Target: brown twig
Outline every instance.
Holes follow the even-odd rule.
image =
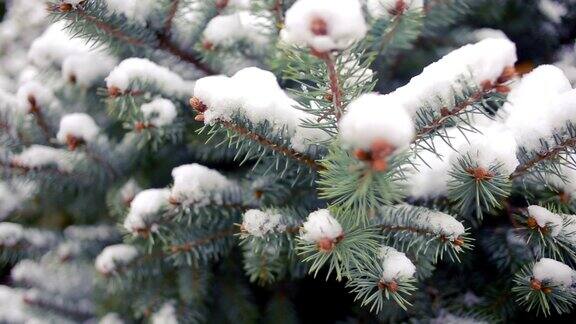
[[[283,27],[284,21],[283,12],[283,0],[275,0],[275,1],[274,5],[272,9],[274,13],[276,21],[276,28],[277,28],[279,32]]]
[[[173,21],[176,15],[180,2],[180,0],[172,0],[171,3],[170,8],[168,12],[168,16],[166,18],[164,22],[164,26],[163,33],[166,35],[171,35],[171,33]]]
[[[510,175],[510,179],[514,179],[524,175],[529,172],[531,168],[543,161],[550,160],[555,158],[562,152],[570,148],[576,147],[576,138],[570,138],[555,146],[550,149],[546,152],[537,154],[537,156],[523,164],[519,165],[514,172]]]
[[[261,135],[241,126],[240,126],[228,121],[220,121],[219,122],[223,127],[236,133],[244,137],[257,142],[261,145],[266,147],[287,157],[307,165],[311,168],[315,170],[324,170],[324,167],[318,164],[314,159],[299,152],[293,149],[281,146],[275,143]]]
[[[326,65],[328,73],[333,105],[334,107],[334,114],[337,122],[339,120],[342,114],[342,92],[340,87],[340,83],[338,74],[336,70],[334,59],[330,53],[322,53],[319,57],[323,60]]]
[[[194,248],[198,246],[204,245],[216,240],[222,239],[227,237],[232,236],[237,232],[237,226],[231,228],[225,229],[205,237],[187,242],[182,244],[169,246],[169,251],[170,249],[171,254],[176,254],[184,252],[190,252]]]

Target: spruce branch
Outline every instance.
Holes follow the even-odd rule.
[[[567,151],[567,150],[576,148],[576,138],[572,137],[567,139],[556,145],[547,149],[546,151],[537,153],[536,156],[520,165],[516,168],[515,172],[510,175],[510,179],[515,179],[523,176],[531,172],[534,167],[543,162],[550,161],[555,159],[561,154]]]
[[[169,7],[168,14],[164,22],[163,30],[162,34],[170,36],[172,32],[172,25],[180,4],[180,0],[171,0],[171,3]]]
[[[214,241],[222,239],[228,237],[233,237],[238,231],[237,225],[227,229],[221,230],[217,232],[204,237],[183,243],[170,245],[167,248],[170,254],[172,255],[180,253],[189,252],[193,251],[197,247],[208,244]]]
[[[74,28],[74,23],[78,23],[76,19],[83,20],[91,24],[97,29],[112,37],[121,41],[137,47],[148,47],[147,41],[128,35],[119,28],[108,23],[100,18],[90,13],[81,6],[69,10],[63,11],[60,5],[53,4],[48,6],[48,11],[54,14],[61,15],[66,19],[75,21],[72,25]],[[170,39],[170,34],[164,31],[155,33],[156,43],[155,48],[169,53],[184,61],[192,64],[198,69],[208,75],[216,74],[215,72],[193,53],[187,51],[181,48]],[[169,15],[167,21],[172,21]]]
[[[218,124],[230,131],[237,134],[242,137],[253,141],[271,150],[291,159],[307,166],[314,170],[324,170],[323,166],[319,164],[312,158],[291,148],[285,147],[277,144],[267,138],[261,134],[252,131],[238,124],[228,121],[219,120]]]

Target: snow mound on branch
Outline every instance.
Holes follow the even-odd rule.
[[[259,237],[263,237],[268,234],[276,232],[281,232],[285,231],[286,226],[282,222],[282,215],[260,210],[252,209],[244,212],[243,218],[242,229],[246,231],[248,234]]]
[[[550,236],[554,237],[558,235],[561,231],[563,226],[563,218],[559,215],[551,212],[547,209],[536,205],[532,205],[527,208],[529,216],[535,219],[539,227],[544,228],[548,228],[550,231]]]
[[[546,258],[542,258],[537,262],[535,263],[532,270],[534,278],[543,281],[547,281],[553,284],[562,286],[567,287],[571,286],[576,280],[576,271],[575,271],[567,265],[561,262],[552,259]]]
[[[425,67],[422,73],[412,78],[408,84],[397,89],[388,95],[394,97],[413,115],[417,113],[419,109],[438,98],[442,101],[442,105],[433,105],[433,107],[439,109],[447,105],[451,106],[454,100],[454,93],[464,86],[461,80],[470,78],[477,87],[485,81],[495,82],[505,68],[513,66],[517,59],[516,52],[516,45],[509,40],[489,38],[476,43],[466,45],[449,53],[436,62]]]
[[[117,245],[112,245],[105,248],[102,251],[97,257],[95,261],[95,266],[98,271],[103,274],[110,274],[116,272],[119,268],[127,265],[131,263],[139,255],[138,250],[134,246],[125,244],[115,244]]]
[[[207,25],[203,32],[204,40],[214,45],[229,45],[232,43],[243,39],[257,45],[264,45],[268,40],[267,35],[271,26],[270,21],[265,18],[254,15],[247,11],[241,11],[236,13],[227,15],[220,15],[213,18]]]
[[[74,166],[71,159],[66,151],[47,146],[39,145],[34,144],[25,149],[20,153],[12,157],[12,161],[18,165],[30,168],[37,168],[54,165],[61,171],[68,172],[72,170]]]
[[[562,126],[568,119],[573,118],[575,108],[566,107],[564,102],[560,97],[571,90],[571,85],[569,81],[560,69],[551,65],[542,65],[523,77],[517,86],[512,89],[507,98],[507,102],[498,113],[504,120],[505,125],[512,130],[519,146],[529,149],[538,149],[541,145],[540,139],[546,139],[552,135],[554,127]],[[570,95],[563,100],[569,99],[574,95]],[[553,107],[558,104],[557,108]]]
[[[148,189],[138,193],[131,202],[130,206],[130,210],[123,224],[125,228],[136,235],[139,231],[145,231],[150,229],[154,230],[154,223],[160,219],[162,210],[168,206],[168,201],[170,194],[170,190],[166,189]]]
[[[413,277],[415,272],[416,272],[416,268],[410,259],[406,257],[405,253],[400,252],[395,249],[391,247],[384,246],[380,249],[379,256],[382,260],[384,270],[381,278],[386,284],[393,281],[405,279]]]
[[[98,323],[99,324],[125,324],[125,323],[122,319],[119,314],[115,313],[107,313],[106,315],[102,317]]]
[[[7,217],[14,211],[21,207],[22,204],[33,195],[36,191],[35,184],[32,182],[27,182],[14,180],[12,181],[0,181],[0,220],[3,220]]]
[[[75,54],[67,56],[62,63],[62,74],[64,79],[75,83],[82,87],[89,87],[102,81],[118,63],[116,58],[102,51],[83,54]]]
[[[236,186],[236,185],[217,171],[198,164],[194,163],[192,164],[184,165],[177,167],[172,170],[172,176],[174,179],[174,184],[171,190],[171,198],[180,203],[193,205],[199,207],[208,205],[212,202],[218,204],[224,204],[224,194]]]
[[[495,123],[490,127],[486,127],[478,128],[479,132],[472,133],[466,136],[467,141],[456,149],[460,157],[461,156],[469,155],[473,163],[477,163],[478,166],[487,170],[492,166],[501,165],[500,170],[505,175],[511,175],[519,164],[516,154],[517,144],[512,132],[504,127],[500,124]]]
[[[192,83],[184,80],[177,74],[164,67],[157,64],[147,59],[141,58],[129,58],[124,60],[117,66],[111,72],[106,79],[108,89],[116,88],[122,92],[128,91],[135,81],[141,86],[152,84],[167,96],[175,96],[180,97],[188,95],[192,87]]]
[[[342,118],[339,125],[340,134],[343,144],[354,148],[369,149],[372,143],[377,140],[385,140],[398,149],[402,149],[408,147],[414,136],[414,125],[410,116],[399,102],[395,101],[393,97],[373,93],[371,94],[364,94],[352,102],[347,108],[347,112]]]
[[[100,130],[91,116],[83,113],[74,113],[63,116],[61,119],[57,138],[60,143],[66,143],[69,136],[83,140],[86,142],[93,142],[99,134]]]
[[[445,195],[448,191],[448,183],[450,179],[449,171],[451,166],[451,162],[458,153],[454,148],[462,146],[466,143],[466,139],[458,129],[454,128],[447,128],[444,137],[449,139],[450,145],[445,141],[442,136],[436,136],[433,138],[430,146],[434,148],[434,152],[429,150],[424,149],[418,150],[418,156],[414,156],[406,168],[406,179],[405,183],[408,189],[409,195],[414,198],[433,198]]]
[[[174,302],[165,302],[160,309],[153,314],[151,320],[152,324],[177,324],[179,323],[177,315],[177,311]]]
[[[155,10],[160,8],[160,3],[156,0],[105,0],[108,10],[116,14],[120,14],[124,15],[127,19],[132,20],[139,24],[144,25],[148,19],[152,14]]]
[[[17,106],[21,113],[26,114],[31,113],[34,108],[39,109],[46,109],[52,106],[53,103],[56,99],[52,90],[39,82],[32,80],[22,84],[18,89],[16,96]]]
[[[368,10],[373,17],[387,17],[391,15],[398,7],[398,3],[402,3],[404,7],[404,10],[422,10],[424,5],[424,0],[368,0],[366,2]]]
[[[8,247],[12,247],[18,244],[24,237],[24,230],[22,226],[18,224],[14,223],[6,222],[0,222],[0,246]]]
[[[315,120],[314,116],[298,109],[298,103],[292,99],[281,89],[272,73],[255,67],[251,67],[240,70],[230,78],[223,76],[212,76],[199,79],[196,83],[193,95],[206,106],[207,110],[203,112],[205,124],[213,124],[219,121],[231,121],[234,117],[246,119],[254,125],[266,123],[277,133],[287,132],[293,149],[300,151],[306,151],[310,144],[324,141],[330,138],[322,129],[305,127],[301,125],[305,120]]]
[[[165,126],[171,124],[177,116],[177,111],[175,106],[170,100],[162,98],[157,98],[152,101],[141,106],[141,110],[143,114],[145,119],[153,125],[157,127]]]
[[[281,33],[281,37],[285,42],[297,45],[302,45],[309,46],[319,52],[325,52],[333,50],[340,50],[344,49],[365,36],[367,30],[367,26],[364,18],[361,3],[357,0],[341,0],[337,1],[329,0],[298,0],[286,13],[285,26]]]
[[[343,229],[339,223],[330,213],[328,209],[321,209],[310,214],[302,226],[300,236],[303,240],[311,243],[318,242],[321,240],[326,239],[333,241],[343,235]]]
[[[78,37],[73,37],[66,29],[66,22],[60,21],[53,24],[38,38],[32,43],[28,52],[28,58],[33,64],[41,68],[48,68],[53,65],[61,66],[67,56],[74,55],[83,55],[94,50],[86,41]]]

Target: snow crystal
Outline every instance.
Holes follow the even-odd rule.
[[[94,50],[86,42],[86,41],[77,37],[72,37],[66,29],[66,22],[62,21],[53,24],[38,38],[31,44],[28,54],[29,60],[38,67],[47,68],[53,65],[61,65],[65,59],[67,57],[71,55],[82,55]]]
[[[14,223],[4,222],[0,222],[0,245],[7,247],[12,247],[18,244],[24,237],[24,230],[21,225]]]
[[[543,281],[549,282],[553,284],[562,286],[567,287],[571,286],[576,280],[576,272],[567,265],[552,259],[547,258],[543,258],[534,264],[533,269],[532,269],[534,278]]]
[[[187,96],[192,88],[192,84],[184,80],[177,74],[164,67],[157,64],[147,59],[139,58],[129,58],[124,60],[116,67],[112,71],[106,79],[108,89],[116,88],[121,92],[125,92],[129,90],[133,82],[140,82],[141,85],[148,84],[153,84],[161,90],[165,94],[169,96],[175,96],[180,97]]]
[[[30,81],[22,84],[18,89],[16,96],[17,102],[17,106],[22,113],[27,114],[33,112],[33,109],[45,109],[49,108],[54,103],[55,97],[51,89],[47,87],[36,81]]]
[[[212,76],[200,79],[195,84],[194,95],[206,106],[207,110],[203,112],[205,124],[212,124],[218,121],[230,121],[233,117],[240,116],[247,119],[253,124],[268,123],[275,132],[287,132],[291,140],[291,144],[294,149],[305,152],[312,140],[323,141],[329,139],[329,135],[317,128],[310,128],[302,127],[301,123],[305,120],[314,120],[314,116],[296,108],[298,104],[293,100],[281,89],[273,73],[254,67],[250,67],[241,70],[230,78],[223,76]],[[266,92],[266,96],[261,95]]]
[[[96,52],[94,53],[79,54],[67,56],[62,63],[62,74],[64,79],[77,84],[82,87],[89,87],[102,81],[110,72],[114,68],[118,62],[115,57],[103,52]]]
[[[175,106],[170,100],[162,98],[157,98],[152,101],[141,106],[141,110],[144,116],[144,118],[154,126],[159,127],[165,126],[171,124],[177,116],[177,111]]]
[[[302,239],[308,242],[318,242],[324,239],[335,240],[343,235],[343,229],[339,223],[330,213],[328,209],[321,209],[311,213],[303,224],[300,235]]]
[[[563,218],[559,215],[551,212],[545,208],[536,205],[532,205],[527,208],[529,216],[535,219],[539,227],[544,228],[548,228],[550,231],[550,236],[555,237],[561,232],[563,224]]]
[[[227,191],[236,186],[224,176],[217,171],[208,168],[199,164],[194,163],[177,167],[172,170],[172,176],[174,179],[174,184],[171,190],[171,198],[180,203],[190,205],[194,205],[198,207],[205,206],[213,202],[219,204],[223,204],[224,195]]]
[[[251,235],[259,237],[263,237],[269,233],[278,232],[283,232],[286,226],[282,224],[282,215],[264,211],[253,209],[244,212],[243,218],[242,229]]]
[[[381,278],[383,282],[388,283],[393,281],[405,279],[413,277],[415,272],[416,272],[416,268],[410,259],[406,257],[405,253],[400,252],[395,249],[391,247],[384,246],[380,249],[379,256],[382,260],[384,270]]]
[[[285,27],[281,33],[282,40],[297,45],[307,45],[320,52],[325,52],[333,50],[342,50],[349,46],[354,42],[363,38],[367,30],[366,22],[363,16],[362,7],[358,0],[341,0],[337,1],[329,0],[299,0],[286,12]]]
[[[372,144],[378,140],[384,140],[398,149],[405,149],[411,142],[414,135],[414,125],[410,116],[403,108],[401,104],[397,102],[391,97],[372,93],[374,94],[364,94],[352,102],[347,108],[347,112],[342,118],[339,125],[340,134],[343,144],[355,148],[369,149]]]
[[[67,143],[68,138],[71,137],[82,140],[86,142],[90,142],[95,140],[100,131],[99,127],[95,123],[91,116],[83,113],[71,113],[63,116],[60,122],[59,130],[57,134],[57,138],[60,143]]]
[[[108,10],[116,14],[123,14],[127,18],[135,21],[139,24],[144,25],[148,19],[153,13],[160,5],[157,0],[105,0]]]
[[[174,302],[165,302],[162,306],[158,311],[153,314],[151,320],[152,324],[178,324],[178,319],[176,310]]]
[[[387,95],[395,97],[395,100],[403,104],[406,109],[413,115],[427,104],[438,98],[442,101],[443,105],[434,105],[435,108],[439,109],[454,101],[454,94],[462,84],[461,79],[469,77],[478,86],[487,80],[493,82],[500,76],[505,68],[513,66],[517,59],[515,44],[506,39],[495,39],[491,38],[472,44],[466,45],[449,53],[439,60],[425,67],[422,73],[412,78],[408,84]]]
[[[35,144],[25,149],[19,154],[13,156],[12,159],[13,163],[22,166],[30,168],[38,168],[53,165],[57,166],[58,169],[62,171],[68,172],[72,170],[74,166],[67,152],[63,150],[41,145],[37,145]]]
[[[516,154],[517,144],[513,134],[510,130],[505,129],[501,124],[495,124],[491,127],[483,128],[478,128],[479,132],[466,135],[467,142],[458,147],[455,147],[460,156],[469,155],[474,163],[477,163],[478,166],[487,170],[491,167],[497,165],[501,165],[500,169],[503,175],[511,175],[519,164]]]
[[[136,234],[140,231],[149,230],[161,216],[160,214],[168,205],[168,201],[170,194],[170,189],[148,189],[138,193],[131,202],[130,206],[130,210],[123,224],[126,230]]]
[[[368,0],[366,1],[368,10],[373,17],[385,17],[389,16],[393,13],[395,13],[399,2],[403,4],[405,10],[421,10],[424,5],[423,0]],[[400,14],[403,12],[399,12]]]
[[[112,245],[105,248],[102,251],[97,257],[95,261],[95,266],[98,271],[103,274],[108,274],[116,272],[119,268],[127,265],[134,261],[138,255],[138,250],[134,246],[125,244],[115,244],[117,245]]]

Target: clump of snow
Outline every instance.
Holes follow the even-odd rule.
[[[152,101],[141,106],[141,110],[145,118],[148,122],[154,126],[159,127],[165,126],[171,124],[177,116],[177,111],[175,106],[170,100],[162,98],[157,98]]]
[[[71,113],[63,116],[60,122],[59,130],[57,134],[57,138],[60,143],[66,143],[70,137],[88,142],[94,141],[99,134],[100,130],[91,116],[83,113]]]
[[[29,182],[19,181],[14,180],[12,181],[0,181],[0,220],[3,220],[7,217],[14,211],[22,206],[22,204],[32,196],[37,190],[36,186],[33,182]]]
[[[286,13],[285,22],[285,26],[281,33],[282,39],[288,43],[308,46],[319,52],[325,52],[333,50],[342,50],[364,37],[367,31],[367,27],[359,0],[341,0],[337,1],[329,0],[297,0]]]
[[[219,121],[230,121],[235,117],[241,117],[247,119],[253,124],[268,123],[275,132],[286,132],[291,140],[291,144],[294,149],[300,151],[305,151],[311,143],[329,140],[328,134],[317,128],[308,128],[301,125],[305,120],[315,120],[314,116],[298,109],[298,103],[293,100],[281,89],[273,73],[253,67],[249,67],[241,70],[230,78],[223,76],[212,76],[200,79],[195,83],[194,96],[206,106],[206,111],[202,112],[205,124],[213,124]],[[266,96],[261,95],[266,92]]]
[[[98,256],[95,261],[95,266],[98,271],[103,274],[108,274],[115,273],[120,268],[129,264],[136,259],[138,255],[138,251],[134,246],[125,244],[115,244],[117,245],[112,245],[105,248],[102,251]]]
[[[466,45],[449,53],[439,60],[425,67],[422,73],[412,78],[408,84],[397,89],[387,96],[393,96],[395,100],[399,102],[413,115],[417,113],[419,109],[439,98],[442,104],[431,105],[438,110],[451,104],[454,100],[454,95],[463,85],[461,81],[463,78],[470,79],[475,85],[479,86],[485,81],[495,82],[506,68],[513,66],[517,59],[515,44],[506,39],[499,39],[489,38],[476,43]]]
[[[24,237],[24,230],[21,225],[14,223],[4,222],[0,222],[0,246],[8,247],[12,247],[18,244]]]
[[[575,87],[576,85],[576,43],[571,45],[564,47],[559,51],[557,61],[553,64],[562,70],[566,76]]]
[[[343,230],[340,224],[330,213],[328,209],[321,209],[311,213],[303,224],[300,235],[303,240],[309,242],[319,242],[322,240],[328,240],[333,241],[343,236]]]
[[[34,319],[30,317],[30,310],[27,310],[25,304],[23,300],[21,291],[12,288],[4,285],[0,285],[0,322],[7,323],[40,323],[40,321],[34,322]]]
[[[124,60],[117,66],[111,72],[106,79],[107,89],[116,89],[122,93],[131,90],[130,87],[134,85],[134,82],[139,82],[139,85],[153,84],[154,86],[158,87],[161,92],[168,96],[173,96],[180,97],[187,96],[192,88],[192,83],[185,81],[177,74],[164,67],[157,64],[147,59],[139,58],[129,58]]]
[[[276,232],[283,232],[286,227],[282,222],[282,215],[270,212],[252,209],[245,212],[243,216],[242,229],[246,231],[248,234],[259,237],[263,237],[268,234]]]
[[[404,12],[397,12],[398,8],[404,11],[411,10],[422,10],[424,5],[424,0],[367,0],[366,2],[368,10],[373,17],[387,17],[393,14],[401,14]]]
[[[551,212],[545,208],[536,205],[532,205],[527,208],[529,216],[535,219],[539,227],[546,228],[550,230],[550,236],[555,237],[561,232],[563,224],[563,218],[559,215]]]
[[[68,227],[64,230],[64,234],[67,239],[77,241],[110,241],[115,240],[119,238],[120,234],[115,226],[105,225],[73,225]]]
[[[388,283],[393,281],[405,279],[413,277],[416,271],[416,268],[410,259],[406,257],[405,253],[400,252],[391,247],[385,246],[380,249],[379,256],[382,259],[384,272],[383,272],[381,278],[383,282]]]
[[[193,205],[197,207],[205,206],[213,202],[217,204],[224,204],[224,194],[236,186],[224,176],[217,171],[208,168],[199,164],[194,163],[177,167],[172,170],[172,175],[174,179],[174,184],[171,190],[170,198],[180,203],[188,205]]]
[[[84,55],[94,50],[86,41],[76,37],[72,37],[70,33],[66,30],[66,23],[62,20],[51,25],[44,33],[31,44],[28,54],[29,60],[35,65],[41,68],[47,68],[53,65],[61,66],[66,57],[73,55]]]
[[[405,149],[411,142],[415,133],[413,121],[410,116],[403,107],[401,103],[395,101],[393,97],[373,93],[371,94],[364,94],[352,102],[347,108],[347,112],[342,118],[339,125],[340,134],[343,144],[354,148],[369,149],[372,144],[377,140],[384,140],[398,149]]]
[[[148,189],[138,193],[131,202],[130,206],[130,210],[123,224],[125,229],[135,234],[142,231],[154,230],[154,224],[161,218],[161,213],[168,205],[170,193],[170,189]]]
[[[534,278],[540,281],[544,281],[549,282],[555,285],[559,285],[565,287],[570,287],[576,280],[576,271],[575,271],[567,265],[561,262],[551,259],[547,258],[543,258],[534,264],[532,271]]]
[[[550,137],[554,127],[565,122],[564,118],[569,118],[573,113],[573,109],[569,109],[556,116],[552,112],[553,107],[557,102],[560,107],[564,107],[562,101],[558,101],[561,95],[571,90],[571,85],[560,69],[551,65],[542,65],[523,77],[517,86],[515,86],[509,94],[506,103],[498,113],[504,120],[505,125],[514,133],[518,145],[530,149],[537,149],[541,146],[540,139]]]
[[[127,19],[132,20],[138,24],[145,25],[150,16],[157,10],[161,8],[160,3],[156,0],[105,0],[105,2],[109,11],[115,14],[120,14],[124,15]]]
[[[177,315],[176,308],[173,302],[165,302],[160,309],[153,314],[151,320],[152,324],[177,324],[179,323]]]
[[[115,313],[108,313],[100,319],[98,323],[99,324],[123,324],[125,323],[122,319],[119,314]]]
[[[420,218],[421,224],[433,231],[435,233],[440,234],[446,236],[450,240],[454,240],[456,239],[465,233],[465,229],[462,223],[457,220],[453,217],[445,213],[440,212],[436,211],[432,211],[427,215],[423,214]]]
[[[67,172],[71,171],[74,167],[71,159],[66,151],[54,148],[48,146],[38,145],[35,144],[25,149],[20,153],[12,157],[12,162],[17,165],[30,168],[37,168],[54,165],[61,171]]]
[[[423,149],[418,152],[418,156],[413,157],[410,164],[408,164],[405,171],[406,177],[405,183],[407,187],[409,196],[417,199],[422,198],[426,199],[439,197],[447,194],[450,177],[449,171],[451,166],[451,162],[458,153],[453,149],[461,146],[466,143],[466,139],[458,129],[454,128],[447,128],[444,138],[449,138],[450,146],[441,136],[437,136],[432,139],[430,146],[434,148],[435,152]]]
[[[17,102],[17,106],[22,113],[27,114],[33,112],[34,109],[45,109],[51,107],[51,106],[55,100],[55,96],[51,89],[47,87],[36,81],[29,81],[22,84],[18,89],[16,96]]]
[[[131,179],[125,183],[121,188],[119,193],[123,203],[130,204],[134,198],[138,193],[142,191],[142,189],[134,179]]]
[[[473,37],[476,41],[480,41],[486,39],[492,38],[497,39],[509,39],[503,31],[501,30],[489,28],[481,28],[473,31]]]
[[[92,53],[70,55],[65,58],[62,64],[62,74],[64,79],[77,84],[82,87],[89,87],[102,81],[118,63],[117,58],[102,51],[90,52]]]
[[[566,8],[564,4],[559,3],[552,0],[539,0],[538,5],[539,8],[542,13],[549,18],[552,22],[557,23],[561,23],[563,17],[568,13],[568,9]]]
[[[256,16],[246,11],[241,11],[227,15],[219,15],[210,20],[203,32],[204,41],[214,45],[229,45],[234,42],[241,40],[245,40],[255,44],[263,44],[268,41],[266,35],[270,26],[270,22],[263,17]]]
[[[470,134],[466,136],[467,141],[456,149],[460,156],[469,155],[474,163],[477,163],[478,166],[487,170],[493,166],[500,165],[500,171],[505,175],[511,175],[519,164],[516,154],[517,144],[512,132],[504,127],[500,124],[495,123],[492,127],[478,128],[479,132]]]

